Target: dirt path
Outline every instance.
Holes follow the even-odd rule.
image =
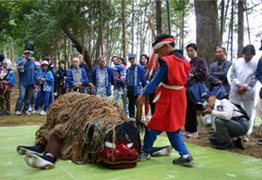
[[[246,143],[247,147],[245,150],[239,149],[229,149],[228,151],[246,155],[249,155],[258,158],[262,158],[262,145],[258,145],[257,142],[258,139],[262,139],[261,135],[260,137],[254,134],[256,133],[252,133],[251,138],[250,136],[249,141],[250,142]],[[193,143],[202,146],[206,146],[214,148],[216,147],[210,143],[208,139],[208,137],[212,132],[211,128],[200,126],[198,129],[200,138],[194,139],[183,137],[186,143]],[[258,129],[258,128],[254,128],[254,132],[260,131]]]

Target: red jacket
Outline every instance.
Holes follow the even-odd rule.
[[[184,86],[187,81],[188,75],[190,71],[190,64],[186,59],[182,60],[173,54],[163,57],[168,66],[168,87],[164,87],[164,85],[160,85],[157,90],[156,97],[161,92],[160,97],[156,103],[155,108],[155,112],[147,125],[148,128],[156,130],[163,131],[171,132],[179,130],[180,128],[184,126],[185,122],[186,111],[187,105],[186,94],[186,90]],[[169,89],[171,88],[178,88],[176,89]]]

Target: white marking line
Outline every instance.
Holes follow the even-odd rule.
[[[236,175],[235,174],[227,173],[225,174],[230,177],[234,177],[235,179]]]
[[[75,177],[69,172],[64,168],[62,166],[56,165],[58,167],[68,175],[73,179],[75,180],[79,180]]]

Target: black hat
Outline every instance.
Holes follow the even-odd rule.
[[[28,42],[25,46],[24,50],[34,51],[34,47],[33,44],[29,43]]]
[[[33,54],[34,52],[34,48],[33,44],[29,43],[28,42],[25,46],[24,51],[26,51],[26,53],[30,53]]]
[[[261,48],[260,46],[259,50],[262,50],[262,39],[261,41]]]
[[[0,54],[0,62],[1,62],[5,59],[4,55]]]

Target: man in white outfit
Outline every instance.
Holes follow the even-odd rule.
[[[249,124],[249,129],[247,133],[247,137],[248,136],[252,133],[254,121],[254,117],[252,118],[251,116],[253,111],[255,107],[255,87],[257,80],[255,75],[257,64],[257,60],[256,62],[253,58],[255,55],[255,48],[252,44],[245,46],[242,52],[243,57],[238,59],[233,62],[231,72],[230,71],[231,87],[230,92],[229,99],[232,103],[240,105],[242,104],[250,119]]]

